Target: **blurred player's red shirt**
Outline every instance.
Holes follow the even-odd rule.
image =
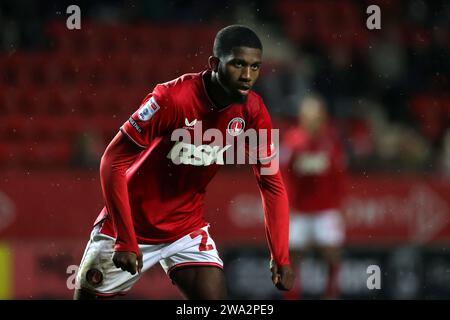
[[[219,129],[224,140],[237,138],[230,131],[236,134],[245,129],[272,129],[271,119],[261,98],[255,92],[250,92],[246,102],[233,104],[220,111],[213,107],[213,103],[208,97],[203,78],[206,72],[195,74],[187,74],[175,80],[159,85],[145,98],[140,107],[120,129],[127,136],[137,145],[145,148],[137,160],[128,170],[126,175],[132,220],[138,243],[149,244],[157,244],[171,242],[208,224],[203,217],[205,190],[207,185],[222,166],[219,159],[210,163],[211,147],[217,143],[226,146],[229,141],[205,141],[195,142],[181,150],[171,138],[171,134],[175,129],[182,128],[193,137],[197,126],[202,125],[201,135],[209,128]],[[265,204],[268,238],[276,262],[280,264],[288,264],[287,241],[288,225],[288,207],[287,198],[280,173],[272,176],[259,175],[256,164],[254,170],[261,189]],[[114,215],[108,214],[106,207],[111,208],[107,205],[97,218],[96,223],[106,218],[101,232],[116,237],[117,228],[114,224]],[[127,238],[120,247],[116,244],[116,250],[126,251],[135,251],[136,241]],[[175,164],[172,159],[180,156],[189,163]],[[266,160],[276,156],[269,147]],[[122,232],[122,237],[128,237],[127,232]],[[114,214],[124,214],[119,211]]]
[[[310,136],[307,131],[299,127],[289,130],[285,135],[282,142],[284,155],[283,170],[286,176],[289,199],[291,207],[298,213],[305,213],[312,214],[322,210],[339,208],[343,192],[345,177],[345,159],[342,147],[334,131],[329,126],[315,137]]]

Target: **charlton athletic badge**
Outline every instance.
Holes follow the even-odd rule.
[[[236,117],[237,118],[233,118],[229,123],[227,127],[227,131],[230,135],[235,136],[239,135],[244,130],[245,126],[245,122],[242,118]]]

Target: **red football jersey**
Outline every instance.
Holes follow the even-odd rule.
[[[245,103],[234,103],[223,109],[218,110],[208,96],[204,82],[204,76],[210,76],[209,71],[184,75],[172,81],[157,85],[152,93],[146,97],[139,108],[119,130],[144,150],[126,173],[131,218],[138,243],[149,244],[168,243],[208,224],[203,215],[205,191],[208,184],[221,167],[230,159],[228,153],[237,148],[231,144],[241,134],[250,129],[272,129],[271,119],[261,98],[255,92],[250,92]],[[273,175],[259,175],[260,165],[254,165],[254,171],[260,185],[266,211],[267,236],[274,259],[280,265],[288,263],[288,206],[283,183],[279,172]],[[106,219],[101,232],[117,237],[117,229],[114,224],[114,217],[108,214],[106,207],[111,208],[107,204],[95,222]],[[256,147],[265,150],[264,157],[258,157],[261,162],[272,159],[276,154],[270,135],[267,141]],[[253,155],[258,151],[245,145],[246,157]],[[217,132],[222,136],[216,137]]]
[[[300,213],[313,213],[321,210],[330,209],[335,209],[339,207],[343,192],[345,171],[345,160],[342,148],[340,143],[333,131],[329,127],[324,130],[317,137],[312,137],[304,130],[300,128],[296,128],[288,131],[284,137],[282,145],[285,159],[283,167],[283,171],[286,175],[290,205],[296,211]]]

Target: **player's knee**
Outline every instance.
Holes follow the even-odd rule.
[[[220,269],[216,269],[216,276],[215,281],[211,281],[211,285],[209,287],[208,293],[209,297],[206,298],[209,300],[222,300],[227,299],[227,284],[224,272]]]
[[[196,299],[201,300],[223,300],[227,299],[227,291],[226,286],[225,284],[221,284],[216,286],[212,286],[205,288],[206,287],[201,288],[197,291],[197,295]]]

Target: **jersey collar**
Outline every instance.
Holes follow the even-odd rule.
[[[242,104],[232,103],[225,107],[220,109],[216,106],[208,94],[207,90],[206,89],[205,78],[203,77],[212,75],[211,74],[211,70],[206,70],[202,72],[201,72],[202,92],[205,99],[206,105],[205,105],[210,111],[217,112],[223,112],[223,111],[228,109],[233,106],[237,105],[241,105]]]

